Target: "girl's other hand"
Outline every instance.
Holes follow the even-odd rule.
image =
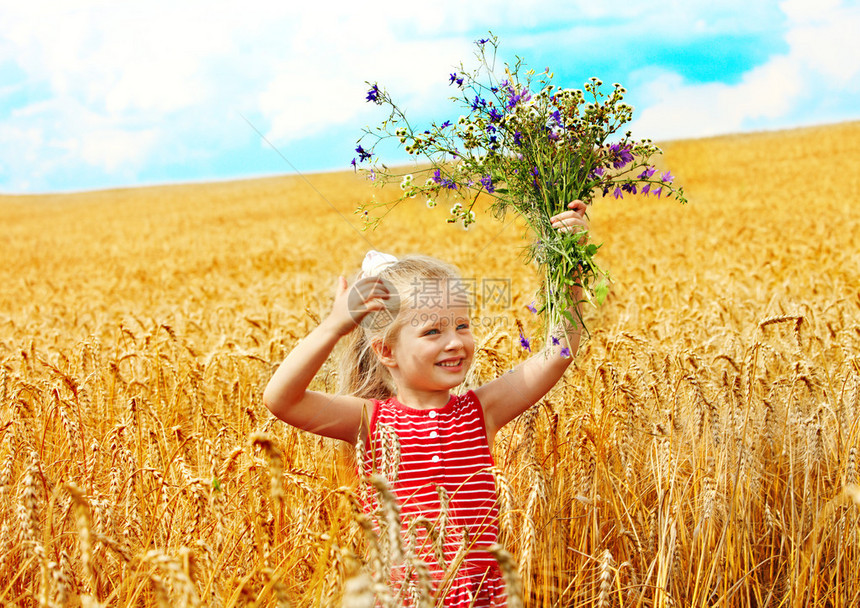
[[[350,287],[346,279],[341,276],[338,280],[334,304],[329,318],[338,334],[345,335],[351,332],[368,314],[381,310],[386,307],[385,301],[391,297],[391,293],[385,281],[377,277],[365,277],[358,280]]]
[[[552,227],[561,232],[581,232],[588,229],[588,219],[586,215],[587,205],[580,200],[576,200],[568,204],[569,210],[553,216],[550,218]]]

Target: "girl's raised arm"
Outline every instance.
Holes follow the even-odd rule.
[[[482,405],[488,438],[491,444],[497,431],[542,398],[559,381],[570,364],[578,349],[581,337],[581,327],[572,328],[568,325],[564,329],[568,340],[559,340],[559,344],[551,344],[502,376],[476,389],[475,393]],[[588,221],[585,215],[586,205],[580,201],[574,201],[568,205],[569,210],[552,217],[552,226],[563,231],[578,231],[588,228]],[[578,302],[582,300],[581,289],[577,287],[574,291],[574,301]],[[573,317],[579,319],[581,311],[571,311]]]
[[[358,437],[364,413],[371,405],[368,400],[349,395],[332,395],[308,390],[308,386],[331,353],[338,340],[356,328],[357,324],[368,314],[382,309],[389,293],[383,282],[374,277],[359,279],[350,290],[345,279],[340,277],[332,311],[308,336],[298,343],[277,369],[264,391],[263,400],[268,409],[281,420],[298,428],[320,435],[354,443]]]

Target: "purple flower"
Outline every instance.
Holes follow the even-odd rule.
[[[571,356],[571,352],[569,348],[567,347],[563,347],[560,351],[560,353],[561,357],[566,358],[570,358]]]
[[[511,109],[521,102],[526,102],[531,99],[531,95],[527,88],[523,87],[521,92],[517,92],[517,91],[510,82],[506,81],[501,85],[506,88],[508,93],[508,100],[505,107],[510,110]]]
[[[531,352],[530,341],[526,338],[522,332],[520,332],[520,337],[519,342],[522,348],[526,349],[527,351]]]
[[[359,162],[363,162],[370,159],[373,156],[360,145],[355,148],[356,153],[360,156],[358,157]]]
[[[672,172],[667,171],[661,175],[661,181],[667,184],[671,184],[674,179],[674,176],[670,173]]]
[[[449,77],[449,84],[454,84],[455,82],[458,86],[462,87],[464,81],[463,77],[459,77],[457,73],[451,73]]]
[[[647,179],[652,177],[656,171],[656,167],[646,167],[638,177],[637,179]]]
[[[431,178],[435,183],[445,188],[450,189],[457,189],[458,187],[456,183],[452,179],[442,177],[439,169],[436,169],[433,174]]]
[[[628,146],[621,146],[621,144],[612,144],[609,149],[610,151],[610,159],[612,164],[615,169],[621,169],[632,161],[633,161],[633,156]]]
[[[494,123],[499,121],[502,119],[502,115],[500,111],[496,108],[492,107],[489,112],[489,117],[491,122]]]
[[[615,199],[619,199],[623,198],[623,193],[621,187],[620,187],[616,185],[616,186],[613,192],[613,195]]]
[[[633,157],[629,149],[625,148],[621,152],[619,156],[619,160],[617,161],[621,165],[615,168],[620,168],[625,166],[633,161]]]
[[[642,186],[641,192],[643,195],[647,195],[649,193],[651,185],[646,183],[643,187]]]
[[[367,101],[371,101],[381,105],[382,101],[380,98],[380,91],[377,84],[373,84],[371,88],[368,92],[366,98]]]
[[[439,169],[436,169],[431,177],[432,181],[441,186],[448,189],[457,189],[458,187],[456,183],[452,179],[442,177]]]
[[[483,99],[476,95],[471,105],[471,110],[473,111],[477,110],[481,107],[486,106],[487,102]]]
[[[444,129],[451,126],[452,122],[451,124],[450,120],[446,120],[440,127],[440,129]]]
[[[653,190],[650,192],[655,195],[656,195],[658,199],[659,199],[662,193],[662,187],[660,187]]]
[[[560,343],[560,341],[558,337],[554,336],[552,336],[552,344],[555,345],[559,345]]]
[[[559,110],[555,110],[551,115],[552,120],[557,124],[561,125],[561,117],[560,112]]]
[[[481,183],[488,193],[494,193],[495,189],[490,175],[486,175],[481,178]]]
[[[523,142],[522,140],[522,136],[521,132],[517,131],[515,131],[513,138],[513,144],[517,146],[521,146]]]
[[[526,305],[526,307],[531,313],[535,314],[538,312],[533,301],[531,304]]]
[[[622,185],[622,191],[627,192],[635,195],[637,192],[637,188],[634,182],[627,182]]]
[[[476,43],[479,45],[483,45],[487,43],[490,40],[488,39],[479,39]]]

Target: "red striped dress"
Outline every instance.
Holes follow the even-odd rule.
[[[494,463],[488,444],[482,408],[473,391],[460,396],[452,396],[444,407],[433,409],[414,409],[399,403],[394,397],[382,402],[375,400],[363,466],[367,476],[375,472],[385,475],[400,503],[403,541],[428,566],[438,598],[444,598],[444,607],[496,607],[505,605],[504,586],[496,560],[485,548],[497,542],[499,514],[494,480],[490,469]],[[435,542],[424,526],[412,525],[418,517],[425,517],[436,530],[444,529],[444,537]],[[393,584],[413,577],[404,564],[393,571]],[[392,471],[392,461],[397,461],[391,439],[393,431],[399,448],[399,465]],[[369,499],[366,508],[370,513],[377,504],[374,499]],[[442,506],[444,501],[448,501],[447,518]],[[436,549],[441,541],[442,556]]]

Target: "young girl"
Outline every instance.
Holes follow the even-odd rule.
[[[264,390],[264,402],[274,415],[291,425],[317,434],[365,446],[361,473],[383,472],[401,507],[402,530],[412,537],[404,540],[431,572],[437,597],[444,598],[444,606],[504,606],[504,587],[496,561],[486,548],[497,542],[498,518],[491,449],[496,432],[547,394],[571,364],[571,357],[562,355],[565,339],[535,355],[501,377],[460,396],[448,392],[464,382],[474,354],[475,343],[470,330],[468,303],[455,269],[435,259],[420,257],[397,259],[372,251],[365,259],[360,276],[350,290],[341,276],[332,310],[328,317],[289,353]],[[324,394],[307,388],[337,342],[352,332],[352,343],[345,356],[346,366],[341,375],[345,394]],[[553,227],[562,231],[581,231],[587,228],[584,203],[575,200],[566,211],[552,218]],[[580,339],[579,329],[566,328],[570,353],[575,353]],[[392,437],[399,446],[397,457],[392,455]],[[403,568],[393,578],[409,576]],[[434,539],[426,530],[436,530]]]

